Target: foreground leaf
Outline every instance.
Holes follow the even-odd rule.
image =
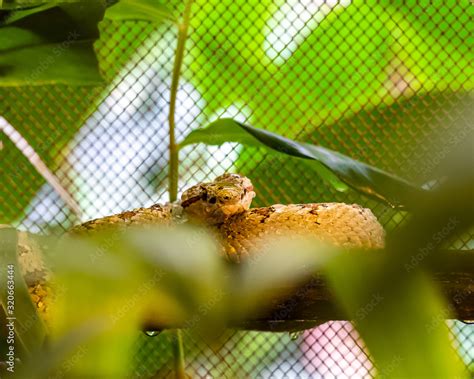
[[[217,120],[204,129],[198,129],[191,132],[179,146],[184,146],[199,142],[213,145],[217,145],[227,142],[236,142],[255,147],[268,147],[283,154],[306,159],[319,163],[318,169],[322,166],[328,169],[342,181],[357,190],[367,195],[384,202],[395,208],[409,208],[416,204],[416,200],[424,191],[398,177],[377,168],[355,160],[349,157],[321,146],[313,145],[307,143],[297,142],[274,133],[246,125],[226,118]]]
[[[329,260],[338,254],[338,250],[333,247],[322,244],[316,239],[304,238],[295,238],[291,239],[287,236],[281,236],[273,235],[254,251],[249,259],[241,264],[239,275],[238,285],[233,285],[235,309],[234,313],[243,319],[253,317],[270,305],[273,300],[283,298],[298,288],[310,278]],[[282,287],[287,287],[288,292],[281,292]],[[269,266],[273,269],[268,270]]]
[[[227,320],[227,314],[221,307],[227,303],[228,290],[226,284],[227,267],[219,256],[213,241],[205,230],[194,228],[157,228],[147,230],[131,228],[124,232],[118,230],[94,234],[86,239],[62,239],[51,256],[51,264],[55,267],[56,279],[59,285],[66,290],[58,298],[54,311],[54,322],[51,344],[53,351],[44,351],[44,360],[48,362],[44,369],[59,373],[69,366],[68,376],[83,377],[97,376],[106,377],[127,377],[131,375],[130,359],[134,340],[141,332],[141,328],[149,326],[151,330],[160,329],[160,325],[181,325],[192,330],[197,329],[200,336],[209,337],[222,332]],[[78,329],[85,329],[86,339],[77,338]],[[88,339],[90,331],[95,335]],[[67,352],[60,348],[65,344]]]
[[[96,339],[94,346],[101,346],[97,340],[107,327],[100,320],[75,327],[70,331],[53,342],[49,344],[48,348],[25,360],[25,364],[20,367],[18,377],[23,378],[40,378],[53,377],[51,374],[55,373],[54,377],[64,377],[65,375],[72,376],[71,371],[75,372],[80,371],[75,368],[85,361],[86,356],[91,354],[89,346],[94,338]],[[108,357],[120,344],[125,345],[124,331],[123,330],[117,331],[115,338],[121,338],[113,342],[111,338],[101,343],[107,342],[107,346],[101,347],[108,350]],[[126,371],[121,367],[115,365],[113,374],[122,376],[126,375]],[[106,364],[110,365],[113,363],[119,364],[120,362],[105,362],[101,359],[99,361],[102,367]],[[101,351],[93,351],[97,358],[101,356]],[[95,367],[96,373],[103,369],[98,366]],[[124,325],[122,327],[130,328],[132,324]]]
[[[419,271],[408,274],[387,274],[387,265],[375,265],[367,260],[355,255],[352,257],[337,258],[328,265],[327,276],[335,291],[336,295],[365,342],[376,365],[380,378],[420,377],[441,378],[455,377],[464,378],[467,374],[460,358],[452,346],[449,329],[444,321],[452,313],[429,278]]]

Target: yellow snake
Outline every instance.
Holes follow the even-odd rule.
[[[255,195],[253,185],[247,177],[236,174],[227,173],[218,177],[212,182],[198,184],[187,189],[183,194],[178,204],[157,204],[147,208],[140,208],[114,215],[92,220],[72,228],[67,234],[74,235],[84,235],[96,231],[111,229],[124,229],[132,225],[160,224],[168,225],[185,221],[208,226],[221,242],[222,250],[228,259],[239,262],[247,256],[268,238],[278,235],[305,236],[312,236],[341,247],[380,248],[384,246],[385,231],[371,211],[356,204],[334,203],[319,203],[283,205],[279,204],[260,208],[249,208]],[[41,312],[46,314],[48,271],[35,252],[35,248],[20,238],[19,245],[19,260],[33,300]]]

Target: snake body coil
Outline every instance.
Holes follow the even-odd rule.
[[[369,248],[380,248],[384,246],[384,230],[371,211],[356,204],[330,203],[275,205],[268,207],[250,209],[251,201],[255,195],[251,181],[246,177],[235,174],[225,174],[218,177],[212,182],[195,185],[184,192],[179,204],[154,205],[148,208],[141,208],[89,221],[75,227],[68,231],[69,235],[85,235],[98,231],[124,229],[130,226],[149,225],[171,225],[184,219],[192,223],[197,223],[208,227],[216,234],[222,245],[224,254],[232,261],[240,261],[251,254],[265,239],[283,235],[312,236],[340,247]],[[41,261],[38,249],[32,248],[26,243],[21,243],[19,258],[32,298],[39,310],[46,314],[48,292],[46,288],[50,276]]]

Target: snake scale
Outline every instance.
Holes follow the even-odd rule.
[[[258,208],[249,208],[255,195],[253,185],[247,177],[236,174],[227,173],[218,177],[212,182],[198,184],[187,189],[183,194],[178,204],[157,204],[147,208],[140,208],[86,222],[71,229],[67,233],[74,236],[86,235],[96,231],[115,229],[124,229],[133,225],[172,225],[179,220],[204,225],[214,233],[221,244],[224,255],[232,261],[238,262],[244,260],[262,243],[273,236],[312,236],[339,247],[368,248],[380,248],[384,246],[385,231],[371,211],[356,204],[334,203],[319,203],[283,205],[279,204]],[[38,249],[19,237],[19,261],[33,301],[42,315],[47,313],[49,273],[37,253]]]

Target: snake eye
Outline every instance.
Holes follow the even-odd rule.
[[[224,200],[229,200],[230,198],[230,196],[226,196],[228,195],[224,196]]]
[[[215,204],[217,202],[217,198],[216,197],[213,197],[209,198],[208,202],[211,204]]]

